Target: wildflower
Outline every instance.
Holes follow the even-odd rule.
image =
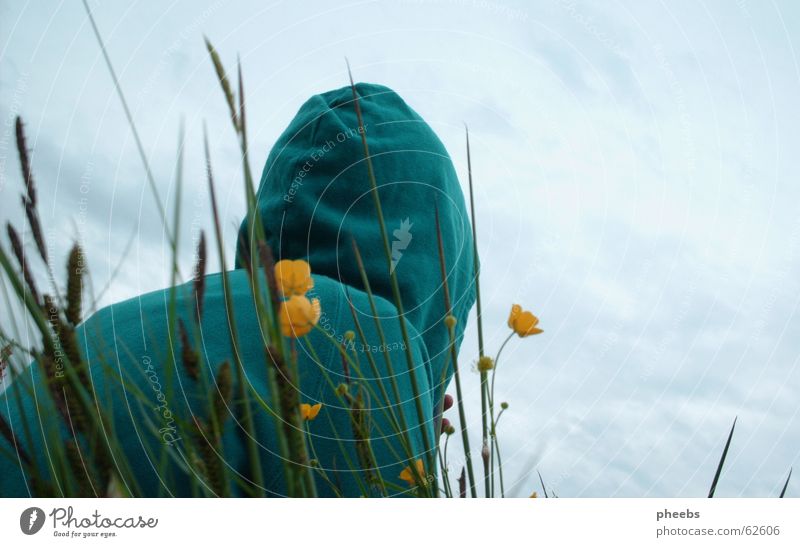
[[[538,334],[544,331],[535,327],[539,324],[539,319],[529,311],[523,311],[520,305],[514,304],[511,310],[508,321],[508,326],[517,334],[521,337]]]
[[[320,411],[322,404],[318,403],[313,405],[306,403],[301,403],[300,406],[300,410],[301,416],[303,420],[310,421],[315,419]]]
[[[479,372],[487,372],[494,368],[494,362],[492,358],[488,356],[483,356],[479,358],[477,366]]]
[[[355,338],[355,332],[351,330],[349,330],[344,333],[344,339],[348,342],[352,342]]]
[[[283,259],[276,263],[274,267],[275,280],[279,291],[283,297],[290,298],[295,295],[300,296],[304,296],[314,285],[309,264],[304,260],[293,260]]]
[[[448,314],[444,319],[445,324],[448,329],[452,329],[456,325],[457,321],[457,318],[451,314]]]
[[[319,320],[321,313],[319,301],[318,299],[309,300],[306,296],[295,295],[287,300],[281,302],[280,306],[279,315],[281,331],[284,336],[291,337],[298,337],[303,336],[309,333]]]
[[[441,424],[441,434],[446,434],[448,430],[448,429],[452,428],[452,426],[448,418],[443,418]]]
[[[416,486],[416,480],[410,466],[406,466],[402,471],[399,476],[400,479],[405,481],[411,486]],[[424,465],[422,459],[416,459],[415,466],[418,473],[424,480]]]

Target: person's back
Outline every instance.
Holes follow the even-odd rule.
[[[270,152],[259,187],[258,206],[266,239],[276,258],[307,260],[313,273],[313,285],[306,297],[319,299],[321,315],[309,335],[291,340],[297,355],[299,402],[323,406],[307,423],[318,494],[357,496],[366,494],[350,410],[344,407],[335,387],[352,380],[361,384],[369,412],[370,436],[377,473],[386,482],[406,486],[398,477],[411,460],[426,459],[424,437],[435,450],[434,413],[450,378],[450,335],[443,321],[447,313],[440,269],[435,212],[438,207],[457,348],[474,298],[472,241],[463,196],[447,152],[426,123],[391,90],[377,85],[357,84],[391,247],[391,261],[387,261],[370,185],[350,87],[311,97]],[[102,309],[77,328],[78,342],[89,368],[94,394],[113,409],[112,429],[130,465],[113,472],[136,495],[264,494],[287,495],[283,465],[268,371],[271,364],[257,315],[243,256],[237,256],[237,269],[226,273],[231,309],[223,291],[223,273],[206,276],[199,307],[193,283],[148,294]],[[36,460],[38,469],[49,470],[53,448],[45,445],[46,434],[59,419],[46,404],[45,385],[40,368],[32,366],[0,398],[0,410],[17,433],[21,443]],[[3,496],[25,496],[34,493],[22,462],[0,459],[0,488]],[[254,429],[263,480],[256,486],[241,409],[241,385],[253,403]],[[407,331],[404,336],[390,284],[389,269],[397,273]],[[374,297],[370,302],[355,260],[353,241],[359,247]],[[403,414],[413,446],[405,447],[389,416]],[[202,465],[204,447],[213,449],[225,467],[222,471]],[[221,443],[202,443],[214,420],[223,422]],[[358,366],[347,364],[335,342],[345,344]],[[210,418],[209,399],[219,401],[227,410]],[[246,221],[240,231],[241,251],[251,239]],[[411,353],[417,385],[413,390],[406,352]],[[186,422],[197,424],[194,435],[184,436]],[[236,361],[243,363],[244,384],[239,383]],[[221,487],[214,481],[221,472],[229,481]]]

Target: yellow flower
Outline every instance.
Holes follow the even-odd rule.
[[[412,471],[410,466],[406,466],[402,471],[399,476],[400,479],[405,481],[411,486],[415,486],[416,482],[415,477]],[[424,470],[424,465],[422,459],[417,459],[415,463],[416,468],[419,475],[424,480],[425,475]]]
[[[539,324],[539,319],[529,311],[523,311],[520,305],[514,304],[511,310],[508,321],[508,326],[517,334],[521,337],[524,337],[541,333],[543,330],[535,327]]]
[[[319,320],[321,313],[319,299],[310,300],[304,296],[296,295],[280,303],[279,316],[281,331],[284,336],[291,337],[298,337],[303,336],[309,333]]]
[[[484,356],[479,358],[477,366],[479,372],[487,372],[494,368],[494,362],[492,358],[488,356]]]
[[[283,297],[288,298],[296,295],[304,296],[309,289],[313,288],[314,284],[309,264],[304,260],[293,260],[283,259],[276,263],[274,267],[275,280],[279,291]]]
[[[301,417],[305,420],[309,421],[314,420],[317,416],[323,404],[319,403],[312,405],[303,402],[300,406]]]

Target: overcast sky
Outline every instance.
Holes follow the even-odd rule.
[[[207,34],[231,70],[240,55],[245,78],[253,168],[258,173],[274,140],[309,95],[347,84],[346,55],[357,79],[393,86],[434,128],[446,144],[465,183],[464,121],[471,128],[487,344],[494,352],[508,332],[505,320],[515,301],[540,316],[544,335],[510,342],[499,367],[497,397],[511,404],[499,428],[507,479],[521,496],[540,489],[535,469],[560,496],[706,496],[732,420],[739,419],[718,496],[775,496],[791,466],[800,468],[800,372],[800,153],[800,70],[795,50],[800,44],[800,6],[795,2],[670,1],[624,2],[449,0],[329,2],[218,2],[91,2],[152,163],[160,195],[171,209],[179,124],[185,120],[187,144],[181,258],[184,273],[191,269],[191,236],[210,227],[202,165],[202,122],[208,125],[230,257],[244,206],[235,137],[201,37]],[[0,9],[0,208],[0,219],[23,223],[17,194],[23,189],[13,142],[13,118],[18,112],[26,121],[44,224],[57,228],[46,236],[61,263],[69,240],[80,239],[87,249],[96,293],[108,282],[130,240],[133,244],[101,305],[167,286],[170,257],[157,210],[112,83],[80,2],[2,2]],[[466,366],[474,437],[479,431],[478,375]],[[475,360],[474,318],[460,357],[464,364]]]

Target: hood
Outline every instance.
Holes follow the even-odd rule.
[[[429,355],[432,379],[438,383],[447,355],[449,339],[443,320],[445,310],[435,222],[435,206],[439,211],[451,301],[456,319],[457,341],[459,345],[474,298],[473,239],[463,193],[446,148],[430,127],[395,91],[380,85],[358,83],[356,87],[392,253],[392,266],[397,274],[406,316],[424,341]],[[256,197],[266,237],[277,259],[307,259],[313,273],[329,277],[355,289],[364,290],[350,241],[354,238],[362,255],[373,293],[394,302],[380,228],[378,223],[351,90],[349,86],[310,97],[276,142],[266,161]],[[240,242],[249,242],[245,221],[240,228]],[[359,321],[370,320],[369,310],[358,310],[368,315]],[[237,267],[241,267],[242,257],[237,252]],[[450,370],[446,375],[444,388],[451,377]]]

